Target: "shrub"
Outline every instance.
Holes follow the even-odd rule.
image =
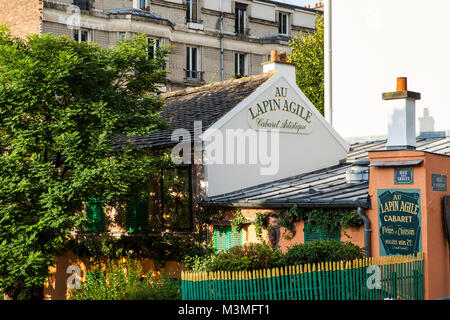
[[[211,256],[189,258],[185,260],[185,269],[192,271],[241,271],[271,268],[283,265],[283,255],[281,251],[277,250],[273,250],[266,244],[256,243],[253,243],[242,246],[237,246],[225,251],[223,251]]]
[[[181,287],[179,279],[172,279],[169,275],[162,273],[157,277],[152,275],[151,270],[146,276],[142,276],[142,266],[137,262],[131,260],[126,263],[121,262],[117,263],[111,262],[107,263],[103,270],[100,265],[93,266],[91,272],[87,272],[86,279],[79,290],[74,290],[73,295],[69,298],[75,300],[172,300],[181,299]]]
[[[317,241],[300,244],[290,247],[285,255],[285,265],[297,265],[311,263],[316,263],[330,261],[348,261],[364,257],[364,250],[350,242],[340,242],[332,240],[325,241]]]

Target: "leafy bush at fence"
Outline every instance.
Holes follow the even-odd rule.
[[[74,290],[70,299],[75,300],[177,300],[181,299],[181,287],[179,279],[174,279],[162,272],[158,277],[154,276],[149,272],[144,278],[142,275],[142,267],[138,262],[128,261],[126,264],[122,262],[117,263],[109,262],[103,270],[99,265],[94,266],[86,276],[86,280],[81,286],[80,290]]]
[[[198,256],[194,257],[187,257],[184,261],[185,269],[192,271],[239,271],[263,269],[277,267],[283,265],[283,254],[281,251],[272,249],[266,244],[252,243],[241,246],[237,246],[225,251],[219,252],[214,255],[206,256],[202,257]]]
[[[364,257],[364,250],[350,242],[340,242],[332,240],[325,241],[317,241],[300,244],[290,247],[285,255],[285,265],[297,265],[311,263],[316,263],[330,261],[348,261]]]

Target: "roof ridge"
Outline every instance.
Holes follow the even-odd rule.
[[[228,85],[228,84],[245,82],[265,78],[265,77],[270,78],[279,71],[274,70],[266,73],[262,73],[257,75],[253,75],[236,79],[231,79],[215,82],[200,86],[196,87],[182,89],[165,93],[160,94],[159,97],[163,99],[165,98],[169,98],[197,92],[202,91],[209,88],[217,86]]]

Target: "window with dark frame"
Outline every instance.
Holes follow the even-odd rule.
[[[201,80],[201,74],[199,70],[199,49],[195,47],[187,47],[186,54],[186,79],[191,80]]]
[[[92,37],[91,32],[90,30],[75,29],[74,32],[74,40],[78,41],[79,43],[84,42],[90,42]]]
[[[243,77],[248,76],[248,69],[247,54],[243,53],[235,53],[235,76],[238,77]]]
[[[286,35],[288,35],[288,31],[289,31],[288,27],[289,21],[289,16],[288,14],[283,12],[279,12],[279,34]]]
[[[198,0],[186,0],[186,6],[187,4],[186,13],[186,22],[188,22],[199,23],[200,21],[198,18]]]
[[[147,4],[147,0],[139,0],[139,9],[143,9],[142,10],[146,9],[148,5]]]
[[[156,56],[157,51],[161,46],[161,40],[159,39],[147,38],[148,51],[149,59],[154,59]]]
[[[85,10],[89,10],[89,0],[73,0],[73,5],[80,7],[80,9]]]
[[[248,35],[247,22],[247,5],[245,4],[239,3],[235,3],[235,33],[239,35]]]
[[[148,198],[141,199],[137,201],[129,201],[126,205],[126,230],[129,232],[147,232],[149,228],[149,203]]]

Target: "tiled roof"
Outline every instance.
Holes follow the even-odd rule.
[[[171,128],[170,130],[164,130],[153,133],[149,136],[128,138],[118,138],[116,145],[118,147],[122,146],[125,142],[132,143],[135,147],[142,148],[170,147],[177,143],[171,141],[171,135],[173,130],[182,128],[190,131],[192,137],[194,132],[194,121],[201,121],[203,132],[243,100],[255,91],[260,86],[274,75],[275,72],[264,73],[264,74],[214,83],[198,87],[181,90],[160,95],[160,98],[164,100],[165,105],[162,111],[162,117],[167,121]]]
[[[364,207],[368,207],[368,182],[352,184],[346,183],[346,171],[352,167],[351,163],[328,168],[321,170],[292,177],[248,188],[233,192],[204,199],[203,205],[255,207],[282,207],[291,206],[297,204],[302,207],[346,207],[355,208],[360,206]]]
[[[368,189],[368,182],[352,183],[346,183],[346,171],[350,169],[355,161],[367,159],[369,151],[386,150],[386,139],[352,144],[345,164],[268,183],[244,189],[221,195],[205,198],[201,204],[206,205],[240,207],[258,207],[271,208],[288,207],[296,204],[302,207],[338,207],[355,208],[360,206],[367,208],[369,204]],[[450,155],[450,137],[441,137],[417,138],[417,150],[441,154]]]

